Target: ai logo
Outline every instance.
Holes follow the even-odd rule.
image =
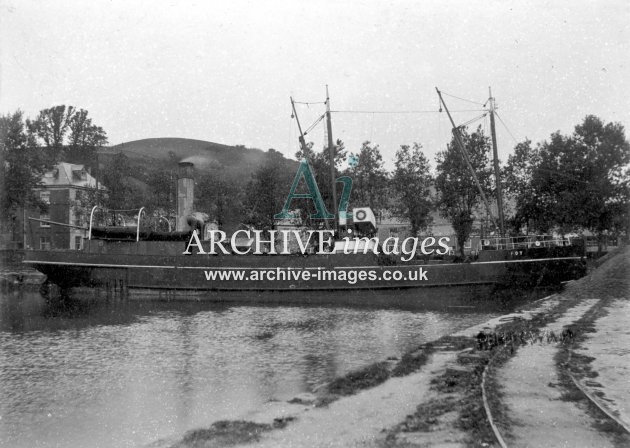
[[[311,168],[307,160],[303,160],[300,164],[282,211],[274,216],[275,219],[293,219],[297,217],[289,211],[290,206],[293,199],[308,199],[312,200],[317,212],[310,215],[310,219],[335,219],[335,215],[329,212],[326,207],[323,200]],[[340,219],[347,219],[352,218],[352,214],[347,212],[348,204],[352,186],[352,178],[343,176],[336,179],[336,182],[343,183],[343,189],[338,208],[338,214]],[[302,177],[304,178],[309,193],[296,193],[297,188]]]

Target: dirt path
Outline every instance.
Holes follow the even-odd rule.
[[[562,400],[563,390],[558,386],[560,381],[556,368],[554,357],[559,349],[557,344],[542,343],[521,347],[515,356],[508,361],[497,373],[496,377],[502,388],[503,402],[508,408],[507,415],[513,423],[506,441],[510,447],[605,447],[614,446],[606,436],[591,426],[592,417],[574,402]],[[598,301],[592,298],[570,309],[559,319],[547,326],[544,330],[558,332],[565,326],[576,321]]]
[[[405,420],[406,416],[414,411],[419,403],[429,395],[430,380],[433,373],[444,369],[447,363],[455,358],[455,352],[436,352],[421,371],[401,378],[394,378],[381,385],[338,400],[323,408],[313,408],[297,416],[297,421],[291,423],[286,428],[263,434],[260,441],[249,445],[239,445],[259,448],[266,447],[289,447],[293,448],[304,447],[364,447],[375,446],[382,437],[382,430]]]
[[[606,309],[607,314],[594,322],[595,333],[591,333],[582,344],[582,348],[575,351],[577,354],[593,358],[590,364],[591,370],[597,373],[597,378],[580,380],[581,385],[589,390],[599,403],[619,418],[626,426],[630,428],[630,300],[623,298],[614,301]]]
[[[506,416],[512,424],[504,436],[509,446],[526,447],[530,446],[561,447],[596,447],[615,446],[620,440],[600,424],[599,418],[594,417],[592,407],[580,392],[570,391],[561,384],[560,368],[565,378],[566,366],[559,366],[556,357],[561,348],[557,343],[545,341],[522,347],[495,374],[500,387],[503,404],[507,407]],[[564,293],[557,297],[561,300],[580,300],[567,311],[540,331],[552,331],[557,334],[565,327],[579,321],[579,327],[583,333],[591,320],[595,318],[594,333],[579,334],[582,348],[575,353],[595,358],[589,366],[590,377],[597,377],[595,382],[584,377],[581,382],[588,387],[597,388],[603,396],[602,400],[622,418],[628,419],[627,404],[630,400],[630,348],[630,306],[629,302],[630,280],[630,248],[626,248],[619,254],[610,258],[591,275],[572,284]]]

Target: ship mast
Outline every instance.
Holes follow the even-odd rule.
[[[295,102],[291,95],[290,98],[293,113],[292,118],[295,118],[299,132],[299,141],[302,152],[304,158],[308,163],[308,149],[305,140],[304,133],[301,126],[297,113],[295,106]],[[331,132],[330,118],[328,118],[329,140],[329,145],[331,140],[330,134]],[[334,189],[335,184],[333,178],[333,194],[335,205],[336,203],[336,193]],[[324,220],[324,224],[327,230],[329,227],[328,220]],[[327,113],[329,117],[330,111],[328,105],[328,97],[327,100]],[[336,219],[332,230],[336,230]],[[334,171],[334,165],[333,167],[333,173]],[[334,179],[334,173],[333,176]]]
[[[494,98],[492,96],[491,89],[489,86],[489,103],[490,119],[491,135],[493,150],[493,159],[495,179],[497,199],[497,203],[500,234],[503,239],[505,236],[504,217],[502,193],[501,181],[499,163],[497,146],[494,114],[496,106]]]
[[[332,210],[336,217],[337,211],[337,200],[335,176],[334,144],[333,142],[331,118],[330,101],[328,89],[328,85],[326,85],[326,113],[327,131],[329,155],[331,179],[332,199]],[[337,218],[334,219],[333,230],[338,230],[338,223]]]
[[[452,125],[453,136],[463,158],[472,176],[484,204],[489,217],[490,217],[496,227],[499,228],[491,210],[490,204],[481,186],[470,161],[470,159],[466,151],[460,135],[458,127],[456,126],[452,117],[442,97],[442,94],[436,86],[436,88],[441,104],[443,105],[446,112]]]
[[[302,149],[304,158],[307,158],[307,150],[303,131],[302,130],[298,116],[295,107],[295,103],[292,97],[290,97],[291,104],[292,106],[293,116],[296,120],[297,126],[300,134],[299,137],[300,148]]]

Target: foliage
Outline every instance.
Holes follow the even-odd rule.
[[[88,161],[96,148],[107,142],[105,133],[102,128],[93,125],[87,111],[61,105],[41,110],[35,120],[24,119],[23,113],[20,111],[0,117],[0,133],[1,149],[0,153],[1,179],[0,207],[5,224],[13,222],[16,215],[22,207],[35,206],[43,209],[47,206],[38,198],[37,189],[46,170],[50,169],[71,151],[78,155],[83,151]]]
[[[27,126],[31,135],[36,139],[40,140],[45,148],[46,162],[49,167],[53,165],[61,159],[63,147],[71,119],[74,114],[75,110],[72,106],[59,105],[50,108],[41,110],[35,120],[27,120]]]
[[[72,106],[60,105],[41,110],[35,120],[27,120],[27,127],[34,141],[45,149],[44,153],[46,163],[51,166],[63,159],[66,162],[87,164],[92,163],[97,148],[107,144],[107,136],[102,127],[94,125],[86,110],[76,108]]]
[[[76,192],[75,200],[73,204],[71,204],[75,218],[74,224],[79,226],[88,227],[91,208],[100,201],[99,197],[102,197],[102,191],[100,195],[96,187],[87,187],[84,189]]]
[[[502,171],[503,192],[507,198],[512,200],[515,205],[515,212],[512,217],[507,220],[508,225],[514,230],[518,232],[528,221],[527,216],[530,216],[536,220],[545,219],[545,215],[536,216],[529,208],[530,185],[534,172],[534,167],[540,163],[540,152],[538,147],[532,147],[531,140],[527,140],[517,144],[514,150],[514,154],[509,156],[507,164]]]
[[[474,219],[473,213],[481,201],[481,195],[454,138],[453,137],[446,150],[437,153],[437,167],[436,188],[440,195],[438,204],[441,214],[450,220],[456,235],[461,254],[464,255],[463,249],[464,243],[472,232]],[[490,146],[489,138],[483,134],[482,127],[478,127],[471,135],[464,130],[460,131],[464,147],[467,152],[473,169],[485,194],[489,196],[492,189],[491,185],[492,171],[489,158]]]
[[[528,142],[520,143],[514,157],[510,158],[506,171],[521,177],[520,184],[512,192],[517,194],[516,223],[544,233],[556,228],[563,233],[585,229],[599,235],[606,231],[619,231],[627,227],[627,216],[630,198],[627,166],[630,161],[630,145],[626,140],[623,126],[618,123],[605,124],[597,117],[591,115],[586,117],[569,137],[556,132],[549,139],[532,150]]]
[[[104,146],[107,142],[107,137],[105,132],[102,127],[92,124],[92,119],[88,117],[88,111],[81,109],[73,114],[69,120],[69,132],[68,143],[65,156],[70,160],[82,163],[87,163],[91,162],[96,154],[97,148]]]
[[[167,169],[158,167],[150,171],[147,176],[147,198],[146,205],[151,209],[162,209],[168,215],[174,213],[176,208],[176,187],[175,189],[176,180],[175,169]]]
[[[281,210],[290,188],[294,173],[292,169],[288,169],[287,160],[277,151],[269,149],[261,166],[255,172],[246,187],[244,203],[245,211],[245,223],[253,226],[258,229],[264,230],[273,228],[274,222],[274,215]]]
[[[316,181],[324,202],[329,212],[335,214],[337,213],[338,204],[333,204],[332,183],[331,179],[330,156],[330,151],[328,147],[324,148],[320,153],[313,150],[313,143],[309,142],[304,150],[300,149],[296,154],[296,158],[299,160],[307,159],[313,171]],[[344,142],[338,139],[333,149],[335,170],[334,171],[335,179],[340,176],[340,166],[346,158],[347,150],[346,152]],[[303,222],[310,222],[309,216],[316,211],[311,201],[307,201],[300,207],[301,216]],[[339,185],[335,185],[338,201],[340,196],[339,189]],[[322,223],[308,223],[315,226]]]
[[[432,203],[430,199],[430,186],[432,182],[428,160],[422,151],[422,145],[414,143],[412,149],[407,145],[402,145],[400,150],[396,151],[395,169],[391,178],[391,185],[396,201],[393,208],[395,213],[408,219],[411,225],[411,233],[415,235],[429,225],[431,220],[430,214],[432,207]]]
[[[232,225],[240,223],[242,215],[242,209],[243,193],[238,179],[233,179],[226,175],[222,165],[216,164],[199,177],[195,191],[195,208],[208,214],[210,218],[216,221],[221,229],[228,225]]]
[[[105,169],[103,173],[103,183],[108,187],[108,193],[104,201],[106,208],[116,210],[138,208],[138,193],[134,191],[133,186],[129,179],[131,172],[131,168],[127,157],[123,153],[119,153],[113,156],[111,163]]]
[[[41,184],[40,180],[45,170],[45,166],[40,153],[35,146],[32,136],[27,132],[22,112],[18,110],[12,114],[0,116],[0,179],[1,190],[0,195],[0,210],[4,217],[13,220],[19,209],[27,205],[44,206],[36,193],[35,187]]]
[[[386,170],[384,169],[382,157],[378,145],[372,146],[369,141],[365,141],[362,146],[358,155],[358,164],[347,169],[345,174],[353,179],[353,191],[350,203],[355,207],[369,206],[372,210],[376,211],[384,207],[387,202],[386,191],[388,180],[388,175]]]

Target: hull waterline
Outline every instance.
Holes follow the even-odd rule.
[[[148,255],[146,250],[124,251],[122,244],[117,252],[110,247],[107,251],[28,251],[25,263],[47,275],[48,282],[66,291],[107,297],[144,298],[176,300],[249,301],[275,303],[374,303],[381,305],[436,301],[446,296],[461,299],[487,297],[494,289],[504,287],[523,288],[559,283],[582,276],[583,260],[566,249],[553,253],[536,251],[511,257],[502,253],[488,254],[482,259],[468,263],[451,263],[440,260],[419,260],[404,264],[382,265],[373,254],[334,255],[186,256],[174,252]]]

